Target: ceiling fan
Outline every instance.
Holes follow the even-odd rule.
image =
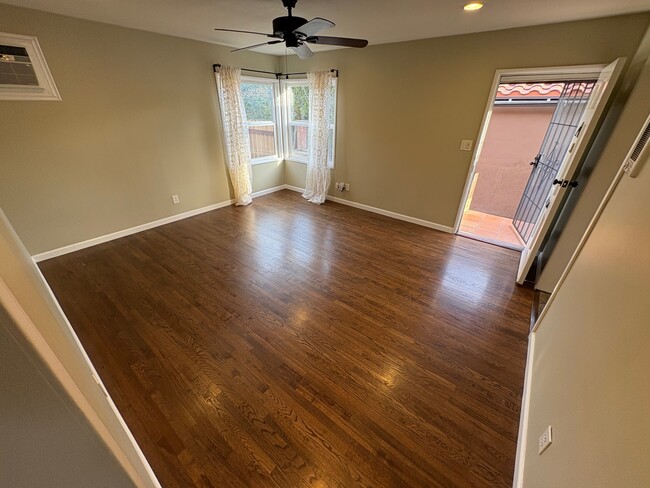
[[[288,15],[273,19],[273,34],[230,29],[216,28],[217,31],[233,32],[263,35],[274,40],[253,45],[231,51],[234,52],[284,42],[286,46],[290,48],[303,60],[314,55],[306,43],[362,48],[368,46],[368,41],[363,39],[321,36],[316,35],[319,31],[336,26],[332,21],[317,17],[309,21],[303,18],[291,15],[298,0],[282,0],[283,5],[288,11]]]

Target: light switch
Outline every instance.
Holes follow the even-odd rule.
[[[471,151],[472,149],[473,141],[471,140],[462,140],[460,146],[460,150],[465,151]]]

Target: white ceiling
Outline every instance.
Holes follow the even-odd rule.
[[[294,15],[306,18],[323,17],[336,22],[337,26],[323,35],[365,38],[372,44],[377,44],[507,28],[599,17],[650,10],[650,0],[485,0],[485,7],[481,10],[469,13],[463,11],[464,0],[298,0]],[[0,2],[128,27],[231,46],[240,47],[266,41],[263,36],[214,32],[213,27],[270,32],[272,18],[287,15],[280,0],[0,0]],[[279,55],[284,54],[285,48],[281,45],[264,47],[258,51]],[[328,49],[322,46],[313,46],[314,51]]]

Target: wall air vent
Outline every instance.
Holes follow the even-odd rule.
[[[625,172],[631,177],[636,177],[642,165],[650,156],[650,114],[631,148],[629,153],[624,162],[625,168]]]
[[[34,37],[3,33],[0,33],[0,100],[57,100],[61,99],[36,38]]]

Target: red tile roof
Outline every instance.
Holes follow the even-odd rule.
[[[564,87],[564,83],[519,83],[515,84],[503,84],[499,85],[497,96],[497,99],[504,98],[558,98],[561,94]]]

